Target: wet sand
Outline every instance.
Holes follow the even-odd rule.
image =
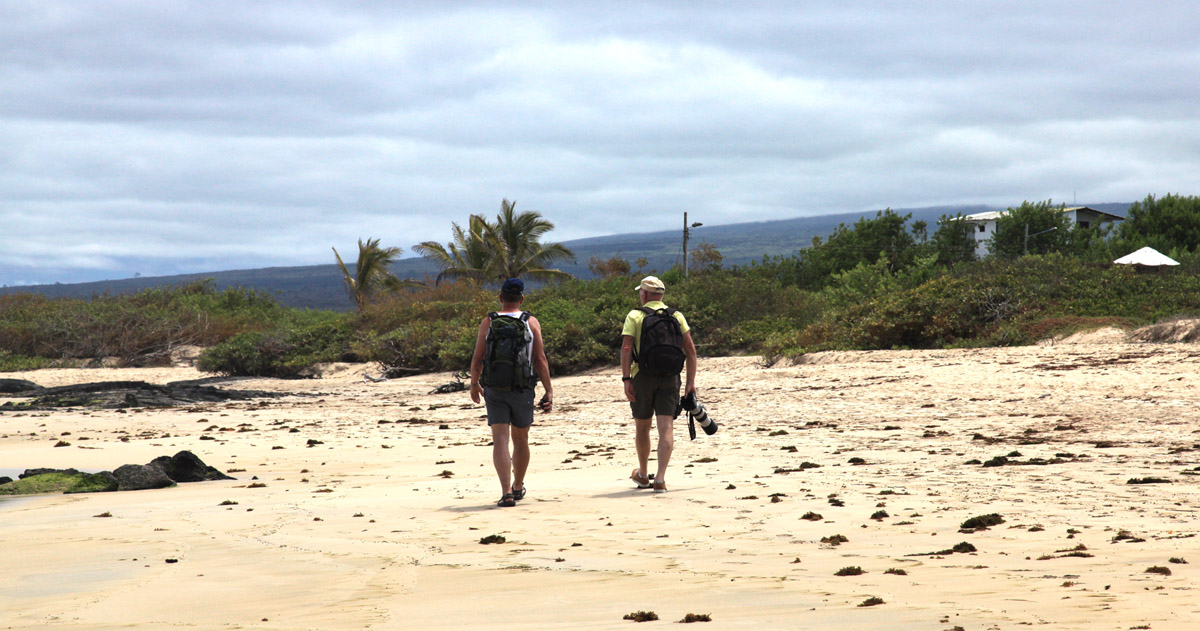
[[[632,430],[615,368],[556,380],[557,413],[537,416],[528,498],[515,509],[501,509],[483,412],[465,393],[429,394],[449,373],[365,384],[362,366],[334,366],[318,381],[230,380],[223,386],[289,392],[287,398],[166,410],[14,412],[0,414],[0,466],[108,469],[186,450],[239,479],[148,491],[45,497],[0,507],[0,628],[499,629],[627,629],[626,613],[653,610],[668,625],[691,613],[712,615],[705,629],[969,629],[1188,629],[1200,624],[1197,596],[1200,397],[1196,390],[1200,346],[1107,343],[992,349],[814,354],[800,364],[763,367],[758,357],[702,359],[700,393],[722,430],[689,442],[684,423],[677,423],[668,494],[634,490],[627,477],[635,463]],[[47,386],[115,379],[160,382],[201,377],[189,367],[163,369],[46,370],[12,375]],[[985,530],[959,532],[965,519],[995,513],[1004,521]],[[480,544],[488,535],[501,535],[506,543]],[[1171,481],[1128,485],[1131,478]],[[975,552],[949,552],[963,542]],[[836,576],[852,566],[863,574]]]

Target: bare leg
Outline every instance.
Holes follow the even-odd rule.
[[[635,443],[640,470],[643,476],[648,476],[648,460],[651,449],[650,434],[652,419],[635,419]]]
[[[657,469],[656,480],[661,482],[665,480],[666,469],[673,451],[674,442],[673,433],[673,418],[669,415],[657,415],[657,426],[659,437],[657,451]],[[649,441],[649,436],[647,431],[647,444]]]
[[[513,445],[512,465],[514,473],[514,479],[511,489],[524,488],[524,478],[530,462],[529,435],[529,428],[522,428],[512,427],[510,431]]]
[[[510,436],[510,424],[496,424],[491,426],[493,438],[493,461],[502,489],[502,494],[507,494],[511,492],[511,479],[512,459],[509,446]]]

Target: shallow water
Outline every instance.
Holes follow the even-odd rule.
[[[0,512],[8,508],[15,507],[18,503],[32,499],[32,496],[0,496]]]
[[[6,476],[16,480],[17,476],[24,472],[24,469],[16,469],[0,468],[0,477],[4,477]],[[0,510],[2,510],[8,505],[12,505],[17,500],[23,498],[12,496],[0,496]]]

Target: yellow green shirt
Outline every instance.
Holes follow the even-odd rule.
[[[641,324],[647,314],[639,309],[634,309],[626,317],[622,331],[623,336],[628,335],[634,338],[634,350],[640,354],[640,344]],[[690,329],[685,317],[681,312],[675,311],[674,316],[679,323],[682,333],[687,333]],[[643,306],[654,310],[668,308],[663,301],[650,301]],[[635,376],[638,371],[638,365],[635,361],[631,367],[630,376]]]

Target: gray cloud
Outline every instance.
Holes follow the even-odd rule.
[[[1187,189],[1200,160],[1197,14],[1187,3],[1047,2],[932,2],[913,7],[885,1],[795,5],[775,2],[705,3],[506,3],[60,2],[0,2],[0,227],[7,245],[0,254],[0,284],[330,262],[330,245],[351,252],[358,237],[379,237],[390,246],[449,239],[449,224],[475,212],[494,212],[504,196],[557,222],[556,239],[675,227],[685,209],[709,224],[894,207],[964,203],[1007,205],[1029,200],[1127,201]]]

